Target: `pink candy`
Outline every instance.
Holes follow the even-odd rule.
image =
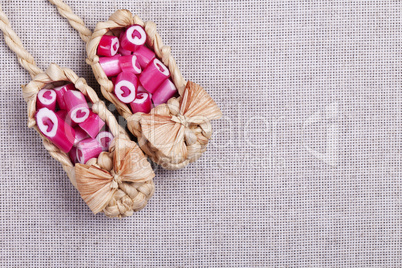
[[[64,99],[64,94],[69,90],[75,90],[75,88],[74,84],[70,83],[59,87],[54,88],[55,91],[57,96],[57,103],[60,109],[65,110],[67,109]]]
[[[118,51],[118,53],[122,55],[123,56],[132,55],[133,52],[128,50],[126,50],[121,47],[120,47]]]
[[[167,79],[162,83],[154,93],[152,96],[152,100],[153,100],[155,106],[159,106],[158,105],[163,103],[167,103],[167,101],[177,93],[177,90],[173,82],[169,79]]]
[[[140,84],[137,89],[137,93],[148,93]]]
[[[119,63],[120,67],[123,72],[131,72],[135,74],[140,74],[141,72],[141,67],[137,60],[137,57],[134,55],[130,55],[126,56],[123,56],[119,58]]]
[[[77,124],[72,121],[67,111],[65,110],[60,110],[55,113],[64,121],[69,125],[72,127],[75,127]]]
[[[109,149],[110,144],[113,140],[114,139],[113,134],[107,131],[102,131],[96,136],[96,140],[101,144],[103,152],[104,151],[108,151]]]
[[[92,112],[90,112],[90,114],[88,118],[83,122],[79,124],[80,128],[84,130],[91,138],[95,138],[98,134],[99,132],[105,124],[105,122],[96,114]]]
[[[121,32],[118,39],[120,46],[115,45],[113,50],[113,44],[118,44],[116,36],[103,36],[98,46],[98,56],[106,56],[99,58],[99,62],[106,75],[111,79],[114,86],[114,92],[117,98],[122,102],[130,105],[133,113],[140,112],[149,113],[152,108],[152,100],[156,106],[166,102],[177,93],[176,86],[169,80],[170,74],[169,69],[158,59],[153,51],[145,45],[147,39],[147,35],[143,27],[139,25],[132,25]],[[94,134],[89,134],[93,138]],[[97,132],[94,129],[93,133]]]
[[[64,99],[67,109],[68,109],[71,120],[76,123],[81,123],[83,122],[89,117],[90,113],[87,102],[84,95],[80,92],[76,90],[68,90],[64,95]]]
[[[104,72],[105,72],[106,76],[110,77],[118,75],[121,71],[121,69],[119,63],[119,58],[122,56],[118,55],[116,55],[112,57],[100,57],[99,59],[99,63]]]
[[[166,66],[159,60],[155,58],[151,62],[143,71],[140,75],[139,78],[141,85],[150,93],[154,93],[154,92],[170,75],[170,73]]]
[[[116,96],[121,102],[125,103],[129,103],[133,101],[136,97],[138,85],[138,80],[136,76],[132,73],[128,72],[122,72],[117,76],[116,81],[116,83],[114,88],[114,92]]]
[[[97,158],[102,151],[102,147],[100,144],[96,139],[88,138],[78,143],[76,153],[78,163],[85,164],[89,159],[93,158]]]
[[[77,156],[76,152],[77,148],[76,147],[72,147],[69,153],[69,156],[73,164],[77,163],[78,162],[77,160]]]
[[[150,93],[138,93],[135,100],[134,101],[130,103],[131,108],[133,113],[141,112],[144,113],[148,113],[151,111],[152,107],[152,105]]]
[[[38,92],[36,104],[37,108],[37,110],[41,108],[47,108],[51,110],[55,111],[56,107],[56,97],[57,99],[56,93],[54,90],[50,89],[43,89]]]
[[[155,58],[155,53],[149,49],[145,46],[140,46],[134,51],[134,55],[136,56],[138,61],[140,65],[143,69]]]
[[[73,128],[66,123],[53,111],[47,108],[42,108],[37,111],[36,116],[36,123],[41,133],[45,136],[57,147],[61,150],[66,153],[70,151],[74,143],[75,137],[75,132]]]
[[[118,51],[120,46],[118,38],[114,36],[104,35],[101,39],[98,46],[97,53],[98,55],[110,57],[116,55],[117,51]]]
[[[123,49],[131,51],[135,51],[137,47],[144,45],[146,40],[146,34],[144,29],[139,25],[131,25],[126,31],[121,34],[120,39],[120,44]]]
[[[75,127],[74,129],[75,133],[75,137],[74,144],[75,146],[81,141],[87,138],[88,138],[88,134],[84,130],[79,127]]]

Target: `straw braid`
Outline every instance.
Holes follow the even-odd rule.
[[[6,43],[12,51],[16,53],[18,60],[22,67],[28,71],[32,78],[38,74],[43,72],[37,66],[32,56],[25,50],[21,41],[14,31],[12,29],[9,20],[3,12],[0,5],[0,28],[4,34],[4,38]]]
[[[51,87],[60,82],[72,82],[78,90],[82,92],[93,104],[92,111],[105,121],[114,137],[117,139],[129,139],[126,132],[118,123],[116,119],[99,98],[93,89],[87,85],[85,79],[79,77],[70,69],[66,68],[62,68],[55,64],[51,64],[45,73],[37,67],[33,57],[25,50],[21,41],[11,27],[8,19],[0,7],[0,28],[3,32],[6,43],[12,51],[16,53],[20,64],[28,71],[33,79],[30,83],[23,87],[23,95],[24,99],[27,103],[28,121],[28,126],[36,129],[42,138],[43,144],[46,149],[52,157],[62,164],[63,168],[66,172],[72,184],[77,188],[74,165],[71,161],[67,154],[63,152],[46,138],[39,130],[36,124],[35,116],[36,110],[36,100],[38,92],[45,87]],[[132,215],[134,211],[142,209],[153,195],[155,187],[152,179],[145,182],[139,183],[121,183],[109,203],[104,210],[105,215],[111,217],[120,217]],[[97,158],[90,159],[88,164],[92,164],[112,172],[112,153],[104,152]]]
[[[60,13],[62,17],[66,18],[72,27],[76,30],[77,30],[82,40],[86,43],[88,42],[92,34],[91,30],[85,27],[85,25],[82,19],[73,13],[73,12],[69,6],[62,1],[60,0],[49,0],[50,3],[54,4],[57,8],[58,12]]]

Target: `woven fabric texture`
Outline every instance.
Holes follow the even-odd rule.
[[[165,44],[172,46],[172,52],[185,78],[202,85],[217,102],[223,113],[223,119],[213,122],[215,132],[206,152],[198,161],[179,171],[155,170],[156,193],[145,209],[128,218],[110,219],[101,214],[94,216],[69,181],[60,164],[53,160],[43,147],[37,134],[27,127],[26,105],[22,97],[20,85],[30,82],[29,74],[19,66],[15,56],[0,37],[0,263],[2,267],[304,267],[402,267],[402,94],[401,1],[359,1],[347,0],[319,1],[203,1],[65,0],[93,31],[98,21],[104,21],[117,9],[126,8],[146,20],[155,21]],[[42,70],[53,62],[72,69],[99,93],[99,88],[85,59],[85,46],[75,30],[57,12],[56,8],[45,0],[5,0],[0,3],[17,33]]]

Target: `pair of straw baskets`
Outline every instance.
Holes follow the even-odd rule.
[[[110,16],[108,21],[98,23],[93,33],[85,27],[83,21],[72,12],[70,7],[58,0],[49,0],[79,33],[84,42],[86,42],[87,56],[86,62],[90,65],[101,88],[102,95],[116,107],[119,114],[127,120],[128,129],[137,139],[138,145],[133,141],[100,99],[92,88],[88,86],[83,78],[79,78],[72,70],[53,64],[44,72],[37,67],[33,58],[24,48],[21,41],[12,29],[6,16],[0,8],[0,28],[3,32],[6,43],[16,54],[21,65],[31,74],[32,80],[23,87],[23,96],[28,106],[28,126],[36,129],[42,138],[45,147],[53,158],[61,163],[69,178],[93,213],[103,212],[107,217],[122,217],[129,216],[145,207],[155,190],[153,179],[155,175],[147,158],[166,169],[180,169],[197,160],[205,151],[212,133],[211,120],[220,118],[222,114],[217,105],[202,87],[190,81],[185,81],[170,52],[170,47],[164,46],[153,22],[144,22],[127,10],[119,10]],[[140,26],[146,33],[145,46],[155,54],[155,59],[163,63],[169,71],[171,80],[178,93],[163,103],[158,103],[148,112],[133,112],[127,103],[121,101],[114,92],[116,86],[110,77],[106,75],[97,52],[103,36],[121,37],[123,31],[133,25]],[[113,139],[107,148],[96,157],[91,158],[83,163],[74,163],[66,150],[62,150],[54,138],[41,128],[42,121],[38,121],[39,108],[38,95],[44,89],[60,88],[69,83],[86,98],[93,115],[103,121],[109,132],[113,135]],[[48,129],[54,127],[54,121],[51,126],[47,125]]]

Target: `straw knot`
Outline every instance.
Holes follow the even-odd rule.
[[[113,181],[111,185],[111,188],[116,189],[118,189],[118,184],[119,186],[122,182],[122,180],[121,176],[115,173],[114,170],[110,170],[112,171],[110,172],[113,177]]]
[[[172,119],[171,120],[177,123],[181,124],[185,127],[188,127],[189,125],[188,118],[186,116],[179,114],[176,116],[172,116]]]

